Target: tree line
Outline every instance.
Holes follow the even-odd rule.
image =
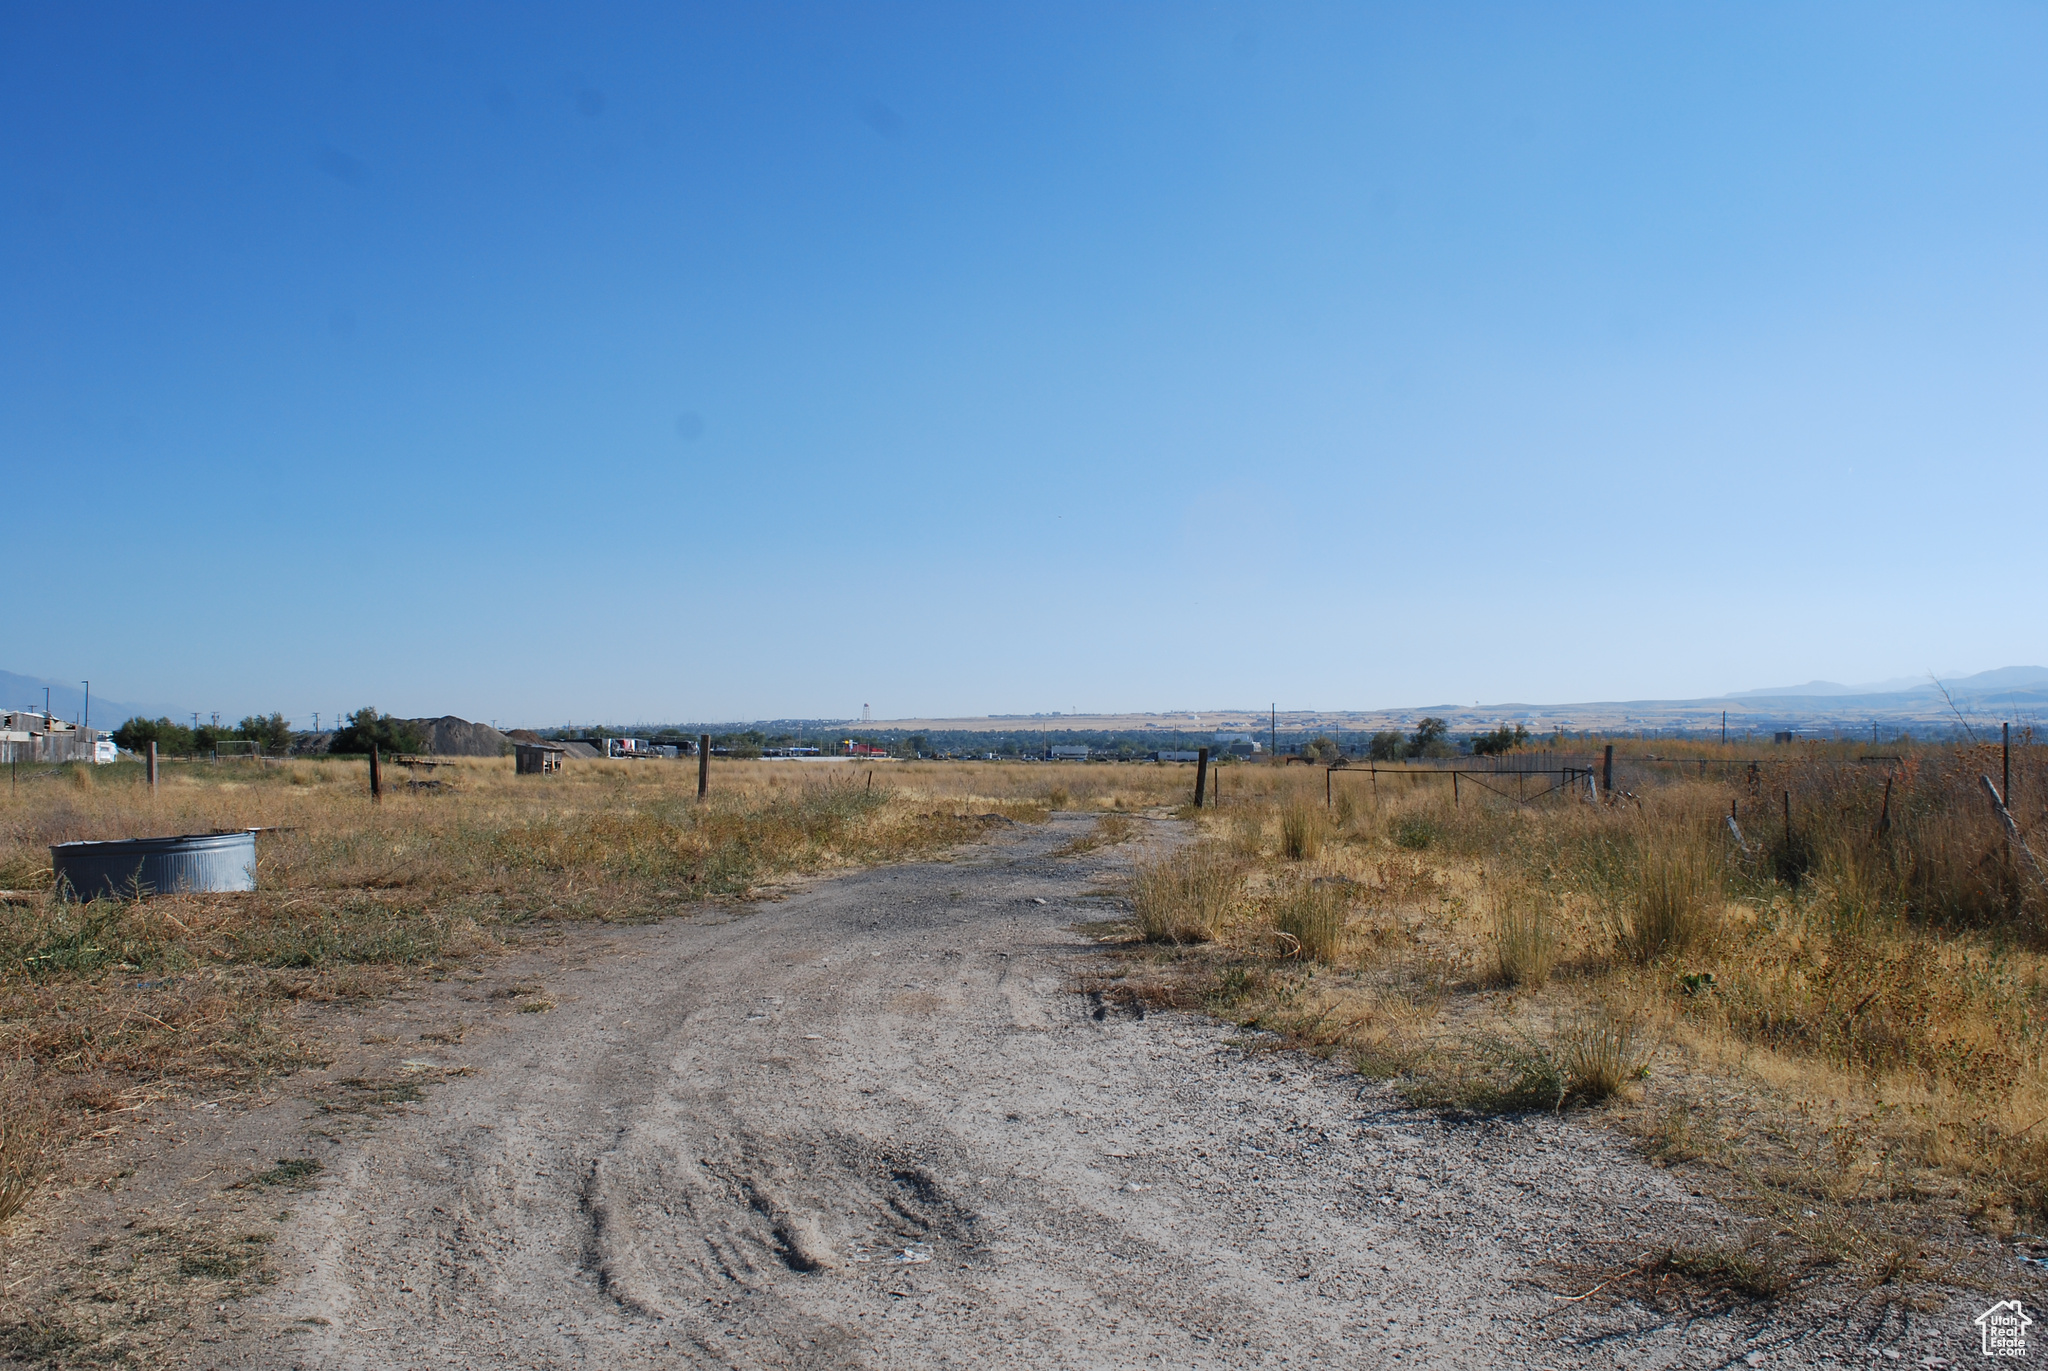
[[[129,719],[112,733],[113,741],[123,749],[139,753],[154,741],[161,756],[200,755],[212,752],[222,742],[254,742],[267,754],[282,755],[290,750],[295,734],[281,711],[266,715],[251,715],[232,726],[202,724],[190,727],[166,717]],[[332,754],[368,754],[374,747],[384,755],[424,752],[427,739],[411,721],[380,713],[373,707],[367,706],[347,716],[345,725],[333,733],[327,750]]]

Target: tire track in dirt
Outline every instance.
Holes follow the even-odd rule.
[[[1053,858],[1087,820],[1061,815],[938,862],[836,878],[732,920],[592,931],[579,964],[548,976],[553,1013],[507,1016],[437,1056],[454,1069],[429,1105],[360,1139],[278,1244],[279,1285],[242,1305],[206,1364],[226,1366],[847,1366],[1718,1365],[1767,1346],[1774,1365],[1850,1354],[1843,1331],[1737,1311],[1678,1318],[1626,1303],[1564,1303],[1540,1276],[1552,1261],[1615,1265],[1647,1246],[1730,1231],[1731,1218],[1604,1132],[1550,1117],[1463,1123],[1403,1109],[1387,1089],[1310,1058],[1247,1053],[1233,1027],[1184,1014],[1103,1015],[1071,988],[1088,944],[1072,925],[1104,916],[1098,890],[1142,845]],[[1175,840],[1164,822],[1145,843]]]

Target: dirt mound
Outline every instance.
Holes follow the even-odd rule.
[[[485,724],[469,722],[454,716],[444,716],[437,719],[417,719],[408,721],[417,729],[425,741],[425,751],[432,755],[480,757],[494,757],[508,755],[513,749],[506,735]]]

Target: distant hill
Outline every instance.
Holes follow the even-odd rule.
[[[84,693],[79,682],[64,683],[0,670],[0,709],[30,709],[39,712],[44,708],[45,688],[49,691],[49,707],[58,718],[79,721],[84,709]],[[94,691],[90,702],[91,722],[94,727],[113,728],[132,717],[180,717],[190,712],[178,706],[158,704],[143,705],[109,699]]]
[[[1746,700],[1840,699],[1847,697],[1871,698],[1894,695],[1940,697],[1941,691],[1933,678],[1922,676],[1854,686],[1818,680],[1799,685],[1732,692],[1724,698]],[[2048,668],[2033,666],[2010,666],[1955,678],[1941,678],[1940,685],[1958,700],[2017,691],[2036,691],[2048,689]]]

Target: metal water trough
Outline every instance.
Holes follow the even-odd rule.
[[[256,889],[256,833],[252,830],[112,841],[78,841],[50,847],[58,890],[69,899],[118,898],[167,893],[252,891]]]

